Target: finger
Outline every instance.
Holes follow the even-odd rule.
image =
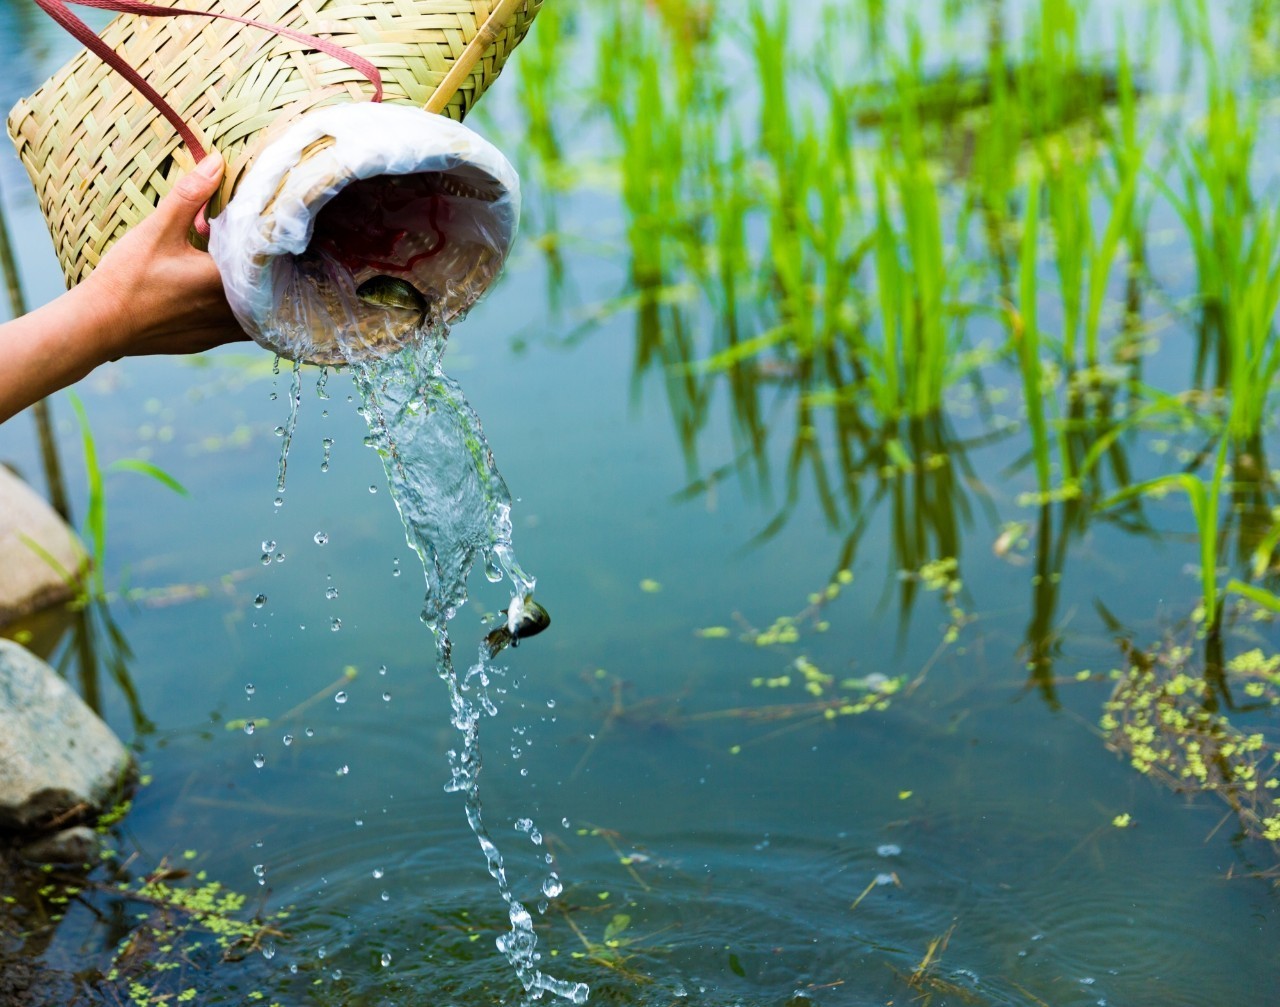
[[[216,191],[221,181],[225,165],[222,156],[211,151],[195,168],[179,179],[170,191],[158,204],[155,213],[162,230],[180,235],[184,240],[199,211]]]

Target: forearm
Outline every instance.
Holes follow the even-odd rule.
[[[109,321],[93,300],[94,291],[91,285],[84,284],[25,316],[0,325],[0,423],[45,396],[82,378],[110,358]]]
[[[220,277],[211,257],[189,244],[188,236],[197,212],[215,191],[224,169],[221,157],[212,154],[175,184],[153,213],[127,233],[108,251],[91,274],[72,290],[30,314],[0,326],[0,422],[56,390],[83,378],[100,364],[128,355],[196,353],[244,337],[223,295]]]

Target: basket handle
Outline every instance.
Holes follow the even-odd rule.
[[[527,0],[500,0],[468,45],[461,52],[424,106],[427,112],[441,113],[482,56],[494,42],[499,34],[512,19],[516,11]]]
[[[207,151],[194,131],[154,88],[121,56],[112,49],[86,24],[69,9],[67,0],[34,0],[47,14],[144,96],[173,127],[199,163],[207,156]],[[366,77],[374,86],[373,102],[380,102],[382,98],[381,74],[370,61],[337,44],[288,27],[225,13],[158,6],[136,0],[69,0],[79,5],[121,13],[165,17],[191,15],[224,19],[267,30],[300,42],[345,63]],[[195,223],[196,231],[203,237],[208,238],[209,227],[203,207]]]

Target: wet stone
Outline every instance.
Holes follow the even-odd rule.
[[[31,833],[85,819],[111,806],[117,798],[119,786],[132,772],[132,758],[119,740],[52,668],[16,643],[0,639],[0,831]]]
[[[41,609],[67,600],[75,595],[77,587],[68,583],[64,573],[81,574],[87,565],[87,554],[74,533],[59,516],[39,495],[8,469],[0,464],[0,626]]]

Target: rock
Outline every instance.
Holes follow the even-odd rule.
[[[31,832],[86,819],[115,802],[121,784],[132,772],[132,758],[110,729],[49,666],[12,641],[0,639],[0,830]]]
[[[0,466],[0,626],[44,607],[64,601],[74,596],[78,590],[75,581],[87,566],[87,554],[75,534],[49,505],[7,468]],[[48,559],[23,539],[29,539],[47,554]],[[73,578],[68,584],[67,574]]]
[[[100,835],[88,826],[76,826],[41,838],[23,847],[19,852],[24,859],[43,864],[74,865],[92,865],[98,862],[102,844]]]

